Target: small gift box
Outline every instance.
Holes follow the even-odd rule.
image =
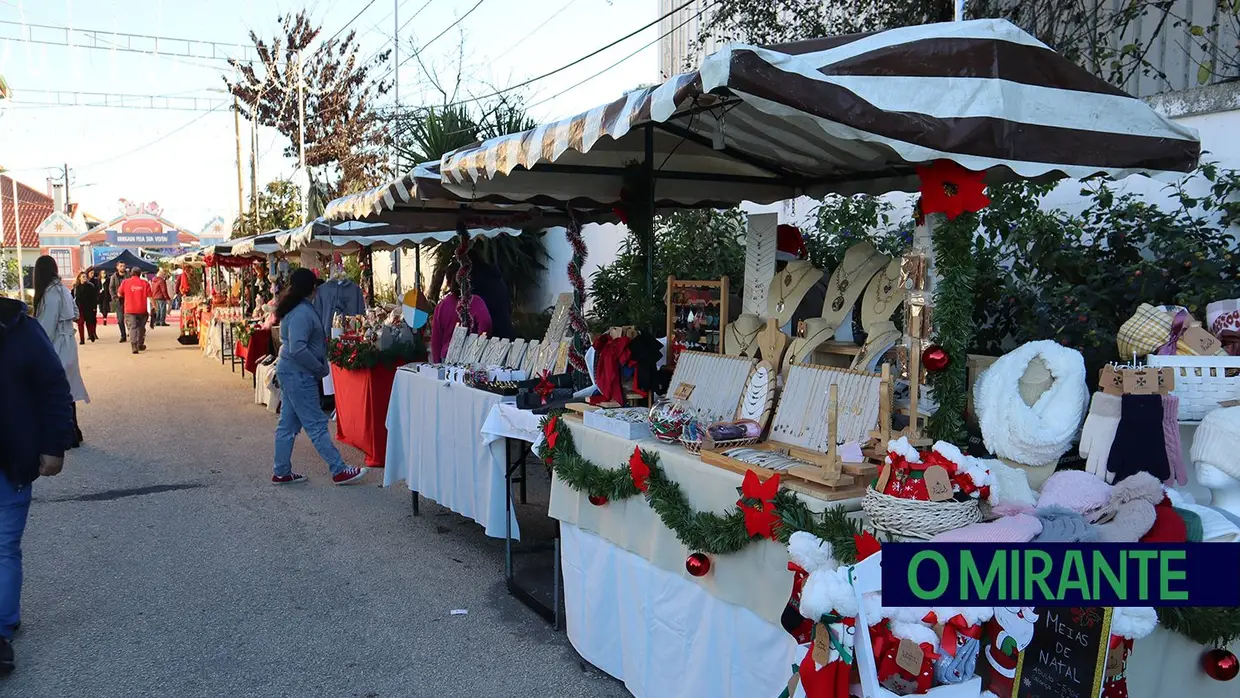
[[[1205,331],[1186,309],[1176,306],[1156,306],[1142,303],[1137,310],[1120,328],[1117,334],[1117,345],[1120,357],[1139,357],[1152,354],[1167,355],[1226,355],[1217,338]]]

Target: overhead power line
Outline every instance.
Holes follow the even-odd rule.
[[[419,56],[432,44],[450,31],[471,15],[485,0],[479,0],[473,6],[442,31],[411,54],[400,62],[396,67],[402,67],[410,60]]]
[[[609,43],[571,62],[550,71],[511,86],[486,95],[459,100],[433,107],[439,109],[463,105],[492,99],[525,87],[567,70],[628,40],[693,4],[696,0],[687,1],[652,21]],[[698,15],[717,4],[719,0],[703,9]],[[386,74],[378,80],[386,78]],[[652,42],[642,49],[654,43]]]
[[[186,58],[225,61],[231,59],[246,62],[259,60],[255,46],[235,43],[140,34],[104,30],[84,29],[61,26],[28,23],[9,20],[0,20],[0,40],[5,39],[28,43]],[[17,27],[16,32],[6,27]]]
[[[541,23],[511,45],[500,54],[491,60],[496,63],[511,52],[552,21],[558,17],[579,0],[569,0],[564,5],[550,15]]]
[[[363,8],[331,36],[325,43],[332,41],[337,37],[348,27],[354,22],[376,2],[376,0],[370,0]]]
[[[20,97],[11,101],[16,106],[137,108],[155,110],[190,111],[213,111],[230,103],[214,98],[193,97],[173,95],[151,95],[51,90],[13,90]],[[26,95],[33,97],[27,100]]]

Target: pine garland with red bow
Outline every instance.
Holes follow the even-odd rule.
[[[752,471],[748,472],[738,490],[740,497],[736,507],[723,514],[693,510],[680,485],[668,477],[660,463],[657,452],[635,448],[625,468],[603,468],[582,457],[576,449],[569,426],[557,415],[550,415],[542,421],[544,440],[538,453],[563,482],[584,496],[605,498],[612,503],[642,495],[660,519],[687,548],[712,555],[732,554],[765,537],[785,544],[793,532],[807,531],[831,543],[836,556],[845,565],[856,561],[859,527],[840,506],[827,507],[823,512],[814,512],[791,490],[781,488],[778,476],[763,481]]]

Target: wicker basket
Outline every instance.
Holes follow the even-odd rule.
[[[982,521],[982,515],[978,501],[974,499],[964,502],[950,501],[936,502],[904,499],[880,493],[868,486],[862,502],[862,507],[870,522],[875,528],[898,537],[913,539],[929,539],[940,533]]]
[[[1220,356],[1152,355],[1148,357],[1148,365],[1156,367],[1167,367],[1175,369],[1175,384],[1172,394],[1179,398],[1179,421],[1186,422],[1200,421],[1206,414],[1218,408],[1221,401],[1240,400],[1240,357]]]

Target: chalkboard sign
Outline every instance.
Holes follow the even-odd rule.
[[[1106,673],[1106,659],[1109,645],[1112,608],[1080,607],[1076,608],[1038,608],[1031,641],[1020,653],[1014,681],[1013,698],[1099,698]]]

